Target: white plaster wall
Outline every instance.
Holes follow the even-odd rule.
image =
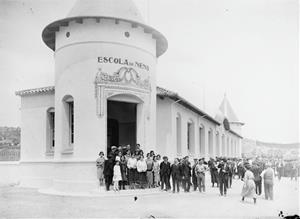
[[[176,147],[176,140],[174,144],[173,135],[174,135],[172,127],[172,119],[171,106],[171,102],[168,98],[160,99],[162,98],[157,98],[157,111],[156,109],[157,115],[156,137],[157,138],[156,147],[156,152],[163,156],[173,157],[175,155]]]
[[[54,107],[54,94],[44,94],[40,95],[36,95],[26,96],[21,97],[21,161],[32,160],[38,160],[44,159],[46,160],[50,158],[45,155],[46,149],[46,143],[47,139],[46,137],[47,133],[46,129],[47,119],[47,110],[52,107]]]
[[[179,157],[183,157],[188,155],[192,158],[195,157],[200,158],[199,129],[200,126],[204,126],[205,130],[205,152],[204,156],[207,160],[211,156],[208,152],[208,130],[211,129],[215,133],[217,126],[211,122],[179,104],[180,103],[176,103],[168,98],[161,99],[157,97],[157,145],[164,155],[168,155],[172,160],[174,157],[178,157],[177,152],[176,135],[176,117],[179,113],[181,117],[181,154]],[[187,151],[187,123],[192,121],[194,122],[194,151]],[[215,141],[213,139],[212,144],[213,149],[214,147]]]
[[[56,96],[55,100],[56,112],[56,135],[57,145],[55,155],[57,160],[61,159],[74,160],[78,159],[93,160],[100,150],[106,151],[106,114],[102,117],[98,117],[96,111],[96,103],[94,82],[98,68],[111,75],[124,65],[112,63],[98,63],[98,57],[103,56],[127,59],[133,62],[142,62],[150,67],[149,71],[133,66],[143,79],[150,77],[152,91],[148,97],[150,103],[149,112],[144,107],[141,113],[142,117],[138,124],[143,126],[144,133],[137,134],[137,142],[142,143],[142,148],[148,150],[155,147],[156,141],[156,52],[156,41],[152,38],[151,34],[147,34],[140,28],[132,28],[129,23],[121,22],[117,25],[114,20],[102,19],[97,23],[95,19],[85,19],[82,24],[71,22],[69,26],[60,28],[60,31],[56,33],[55,72],[55,76]],[[64,136],[68,135],[67,131],[63,129],[62,125],[64,118],[62,100],[65,95],[71,95],[74,99],[74,125],[75,129],[74,150],[73,154],[69,155],[61,155],[61,151],[65,148]],[[127,30],[131,35],[128,39],[124,34]],[[66,32],[70,32],[70,37],[66,37]]]

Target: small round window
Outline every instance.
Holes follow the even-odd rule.
[[[70,32],[67,32],[66,35],[67,38],[70,37]]]
[[[130,37],[130,33],[129,32],[125,32],[125,35],[127,38]]]

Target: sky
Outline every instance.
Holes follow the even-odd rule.
[[[243,137],[270,142],[284,143],[299,142],[299,100],[298,11],[298,0],[149,0],[135,0],[146,22],[164,34],[168,41],[169,46],[167,52],[158,59],[157,85],[174,91],[214,117],[225,93],[240,121],[245,123],[243,130]],[[0,97],[1,101],[0,110],[0,126],[20,126],[20,98],[13,93],[17,90],[54,85],[54,65],[53,52],[42,42],[41,35],[43,28],[48,24],[54,21],[65,17],[76,0],[0,0]]]

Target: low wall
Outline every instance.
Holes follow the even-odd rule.
[[[71,193],[74,192],[78,193],[83,192],[88,192],[97,190],[98,186],[97,173],[96,168],[95,161],[23,161],[19,162],[0,162],[0,185],[18,185],[22,187],[28,187],[42,189],[51,189],[56,191],[67,192]]]
[[[20,163],[17,161],[1,161],[0,164],[0,185],[15,185],[20,183],[20,178],[21,180],[20,173]]]

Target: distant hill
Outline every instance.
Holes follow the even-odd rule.
[[[242,152],[243,156],[248,157],[262,156],[271,157],[280,157],[286,159],[291,159],[298,158],[299,156],[300,143],[283,144],[277,143],[264,142],[245,138],[242,142]]]
[[[5,127],[0,127],[0,146],[10,146],[19,145],[20,143],[20,137],[21,131],[20,127],[9,127],[3,126]]]

